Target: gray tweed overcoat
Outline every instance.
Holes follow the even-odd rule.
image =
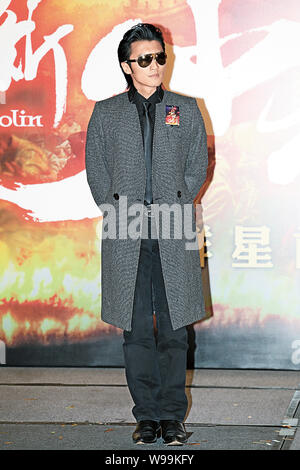
[[[165,90],[162,101],[156,105],[155,125],[153,139],[152,172],[153,204],[160,208],[167,207],[165,211],[159,208],[161,224],[155,218],[163,274],[170,315],[173,329],[177,329],[199,320],[205,316],[205,307],[203,295],[199,249],[186,249],[186,242],[191,242],[190,236],[186,236],[185,223],[181,224],[182,229],[175,228],[175,222],[181,220],[191,220],[190,230],[196,232],[195,209],[193,202],[206,178],[207,162],[207,139],[203,119],[195,99]],[[128,92],[120,94],[96,103],[88,127],[86,145],[86,174],[93,198],[103,214],[103,205],[110,204],[116,212],[116,237],[103,237],[104,222],[102,226],[101,271],[101,317],[103,321],[125,330],[131,331],[131,324],[136,277],[137,273],[141,240],[141,230],[139,236],[121,237],[120,232],[124,233],[124,223],[118,219],[122,210],[123,217],[126,211],[124,204],[126,199],[128,214],[130,205],[137,204],[142,208],[146,183],[146,170],[141,129],[136,105],[128,99]],[[179,126],[166,124],[167,105],[178,106],[180,117]],[[170,237],[162,233],[164,212],[167,216]],[[192,220],[184,217],[184,207],[189,207]],[[127,227],[130,223],[132,216],[128,216]],[[178,207],[183,211],[178,215]],[[139,212],[135,212],[135,221]],[[175,211],[169,209],[176,206]]]

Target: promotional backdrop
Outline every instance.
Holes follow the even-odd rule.
[[[208,136],[209,166],[206,181],[197,198],[202,203],[206,243],[200,253],[208,318],[190,327],[189,367],[300,369],[300,224],[299,201],[300,167],[300,55],[300,5],[298,0],[123,0],[68,0],[0,0],[0,364],[7,365],[123,366],[122,331],[102,322],[100,308],[101,214],[92,197],[86,179],[84,154],[87,125],[95,102],[125,91],[126,84],[117,60],[117,47],[125,31],[138,22],[152,22],[163,30],[169,63],[164,86],[169,90],[196,97],[205,121]]]

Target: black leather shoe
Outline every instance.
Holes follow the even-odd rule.
[[[184,425],[180,421],[172,420],[163,420],[160,421],[162,432],[162,436],[164,444],[169,445],[183,445],[187,440],[187,436]]]
[[[156,442],[158,437],[160,436],[160,423],[155,421],[149,420],[144,420],[138,422],[135,430],[132,435],[133,441],[137,444],[148,444]]]

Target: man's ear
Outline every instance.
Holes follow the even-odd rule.
[[[121,66],[124,72],[125,73],[129,75],[133,74],[132,73],[132,70],[129,64],[125,62],[121,62]]]

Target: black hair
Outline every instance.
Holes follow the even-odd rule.
[[[131,50],[131,44],[136,41],[147,40],[151,41],[154,40],[159,41],[165,53],[165,45],[162,32],[159,28],[151,24],[147,23],[139,23],[126,32],[123,37],[119,45],[118,50],[118,57],[120,66],[129,88],[133,85],[133,81],[131,75],[124,72],[121,66],[121,62],[124,62],[130,58]]]

